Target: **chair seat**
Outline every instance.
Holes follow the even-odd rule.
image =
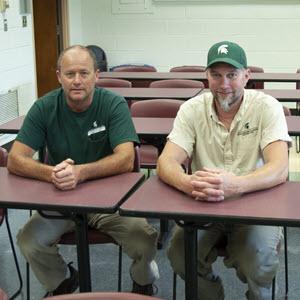
[[[89,227],[88,232],[88,238],[89,244],[103,244],[110,243],[117,244],[117,242],[110,236],[98,230]],[[69,232],[62,235],[58,243],[68,245],[72,245],[76,244],[76,235],[74,231],[70,232]]]
[[[160,300],[160,298],[153,297],[129,293],[100,292],[95,292],[91,293],[81,293],[77,294],[61,295],[52,297],[48,297],[47,299],[52,300],[105,300]]]

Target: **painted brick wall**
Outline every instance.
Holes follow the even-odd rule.
[[[15,0],[12,0],[8,2],[10,6],[6,11],[6,16],[8,23],[8,31],[4,31],[2,15],[0,13],[0,93],[6,92],[11,89],[19,87],[19,109],[21,114],[25,114],[35,98],[35,82],[33,42],[32,43],[33,37],[31,15],[27,16],[27,27],[22,27],[22,19],[19,13],[19,1]]]
[[[227,39],[240,43],[246,49],[249,64],[263,67],[267,72],[295,72],[300,65],[300,1],[281,0],[273,1],[268,0],[264,1],[253,0],[251,5],[242,0],[237,4],[220,4],[216,1],[205,2],[199,1],[179,1],[123,0],[76,0],[81,9],[81,31],[71,28],[71,41],[81,42],[85,44],[97,44],[104,48],[107,53],[110,66],[126,63],[147,63],[156,66],[159,71],[167,71],[173,66],[187,64],[206,65],[206,54],[210,45],[215,42]],[[140,5],[141,1],[150,6],[152,13],[137,13],[133,10],[135,5]],[[123,9],[127,5],[129,9]]]

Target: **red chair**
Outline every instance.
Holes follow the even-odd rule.
[[[137,101],[132,104],[130,109],[132,117],[146,117],[169,118],[175,118],[178,110],[181,105],[184,101],[172,99],[148,99],[150,100]],[[157,148],[151,145],[149,141],[143,140],[141,143],[140,152],[141,168],[145,168],[148,169],[148,177],[150,174],[150,169],[155,169],[159,153]]]
[[[130,88],[132,87],[132,83],[130,81],[122,79],[108,78],[98,78],[96,82],[96,86],[99,87],[119,87]]]
[[[23,281],[21,275],[20,269],[16,253],[9,223],[8,218],[7,209],[5,208],[0,208],[0,227],[4,221],[5,220],[6,225],[9,239],[10,243],[16,268],[19,282],[19,287],[15,293],[9,298],[11,299],[15,299],[21,292],[23,285]],[[0,147],[0,166],[5,167],[7,164],[7,152],[4,148]],[[1,299],[5,299],[4,297],[4,293],[2,290],[2,296],[0,290],[0,295],[4,298],[0,298]]]
[[[190,65],[186,65],[182,66],[172,67],[170,70],[170,72],[205,72],[206,68],[206,66]]]
[[[252,80],[248,82],[246,86],[247,89],[264,89],[264,82],[262,81],[252,81]],[[248,67],[252,73],[264,73],[264,72],[263,68],[255,66],[248,66]]]
[[[88,293],[72,294],[49,297],[46,299],[53,300],[104,300],[161,300],[161,298],[147,296],[135,294],[133,293],[123,293],[103,292],[91,292],[93,293]]]
[[[122,286],[122,246],[120,245],[110,236],[93,228],[89,228],[87,234],[88,232],[88,243],[93,245],[98,244],[107,244],[111,243],[119,246],[118,263],[118,290],[120,293]],[[68,232],[62,235],[59,240],[57,244],[72,245],[76,245],[76,234],[73,230],[72,232]],[[140,157],[139,148],[135,146],[135,156],[133,172],[140,172]],[[27,299],[30,300],[30,280],[29,269],[29,265],[27,262]],[[74,294],[71,295],[74,296]]]
[[[198,88],[200,89],[205,87],[205,85],[201,81],[185,79],[167,79],[165,80],[159,80],[151,82],[149,87],[152,88]]]
[[[122,66],[118,66],[111,68],[111,71],[116,72],[157,72],[157,70],[155,67],[148,65],[120,65]],[[133,88],[134,87],[149,87],[149,84],[153,81],[151,80],[145,79],[141,80],[131,80]]]

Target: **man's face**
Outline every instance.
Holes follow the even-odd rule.
[[[58,80],[62,86],[66,96],[68,105],[72,109],[76,111],[82,111],[88,108],[88,106],[92,103],[92,99],[97,75],[94,69],[93,61],[88,52],[78,48],[73,48],[66,52],[63,57],[61,61],[60,70],[57,71]]]
[[[223,63],[216,63],[209,68],[207,72],[207,76],[210,89],[213,95],[217,105],[224,111],[227,112],[233,107],[242,101],[245,86],[249,79],[250,73],[249,69],[237,69],[229,64]]]

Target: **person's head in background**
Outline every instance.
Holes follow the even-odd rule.
[[[107,60],[106,55],[103,49],[98,46],[94,45],[89,45],[85,47],[87,48],[94,53],[96,59],[97,65],[98,68],[100,72],[105,72],[108,70],[107,67]]]
[[[209,50],[207,58],[207,77],[210,89],[214,97],[216,106],[226,113],[233,109],[237,110],[241,103],[244,93],[244,89],[250,77],[250,71],[247,67],[247,60],[245,52],[242,47],[235,43],[227,41],[223,41],[213,45]]]

